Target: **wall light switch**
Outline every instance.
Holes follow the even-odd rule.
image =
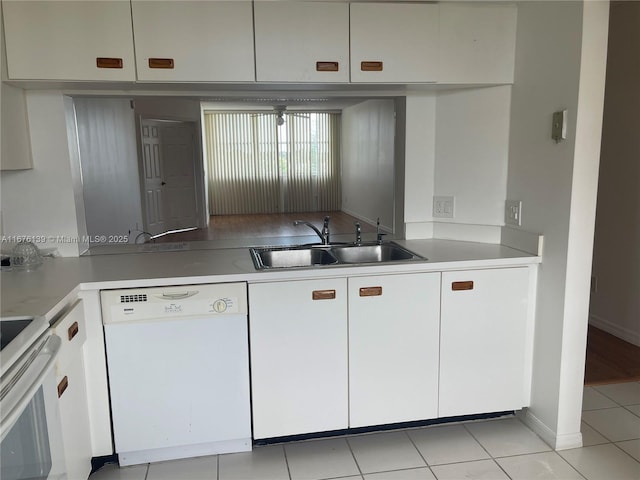
[[[558,143],[563,140],[567,138],[567,110],[558,111],[553,113],[552,128],[552,139]]]
[[[454,218],[455,202],[455,196],[433,196],[433,217],[442,218]]]
[[[505,224],[512,225],[521,226],[521,219],[522,201],[505,200]]]

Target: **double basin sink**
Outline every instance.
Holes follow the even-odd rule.
[[[425,261],[426,259],[392,242],[385,242],[381,244],[369,244],[355,245],[343,244],[325,245],[252,248],[251,254],[256,269],[289,268],[298,268],[335,265],[350,265],[413,261],[417,260]]]

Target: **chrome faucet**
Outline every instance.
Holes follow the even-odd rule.
[[[318,236],[321,240],[323,245],[329,245],[330,241],[330,235],[329,224],[330,216],[325,216],[322,231],[319,230],[316,226],[311,223],[307,221],[299,220],[293,222],[294,227],[302,224],[307,226],[314,230],[314,231]]]
[[[382,237],[387,234],[380,231],[380,222],[379,217],[377,218],[376,229],[377,243],[378,245],[382,245],[383,242]]]
[[[362,244],[361,231],[361,225],[359,222],[355,222],[354,226],[355,224],[356,229],[355,231],[356,239],[354,243],[356,246],[360,246]]]

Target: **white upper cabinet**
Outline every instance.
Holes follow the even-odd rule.
[[[3,8],[7,55],[8,75],[10,79],[27,80],[134,81],[135,76],[130,4],[129,0],[39,1],[3,0]]]
[[[513,83],[516,31],[517,9],[515,5],[495,5],[457,4],[447,3],[440,5],[440,42],[439,83],[452,84],[483,83]]]
[[[251,82],[255,80],[254,64],[253,17],[251,1],[182,1],[132,0],[132,9],[138,81],[217,82]]]
[[[21,89],[3,83],[0,87],[0,170],[17,170],[33,168],[29,135],[28,120],[25,92]],[[0,17],[0,49],[1,65],[5,65],[2,22]]]
[[[256,80],[264,82],[293,82],[336,83],[349,82],[349,5],[345,3],[277,1],[254,1],[255,32]]]
[[[351,43],[351,82],[408,83],[435,82],[438,78],[438,14],[439,6],[434,4],[419,4],[353,3],[351,7],[350,23]]]

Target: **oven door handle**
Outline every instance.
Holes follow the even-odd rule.
[[[3,405],[2,414],[0,421],[0,440],[4,438],[15,424],[42,384],[47,375],[51,372],[61,347],[61,339],[56,335],[50,335],[42,347],[30,366],[31,368],[35,364],[39,364],[37,372],[30,372],[28,367],[19,377],[11,387],[13,395],[4,398],[10,403]]]

